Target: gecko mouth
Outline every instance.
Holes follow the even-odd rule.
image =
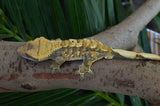
[[[26,53],[25,52],[25,57],[30,60],[37,62],[38,62],[38,59],[36,59]]]

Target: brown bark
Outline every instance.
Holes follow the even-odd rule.
[[[160,82],[159,84],[160,78],[160,61],[136,60],[123,60],[119,59],[111,60],[107,60],[103,59],[94,63],[91,68],[94,72],[94,76],[90,76],[86,74],[85,80],[79,80],[79,75],[75,75],[74,72],[78,69],[78,65],[82,63],[79,61],[65,62],[61,68],[61,73],[50,74],[51,69],[49,67],[52,61],[46,61],[38,63],[33,62],[22,58],[18,56],[16,50],[20,46],[24,43],[8,42],[0,42],[0,80],[0,92],[14,92],[19,91],[30,92],[46,90],[62,88],[75,88],[82,89],[95,90],[111,92],[124,94],[129,95],[137,96],[145,99],[155,103],[160,103]]]

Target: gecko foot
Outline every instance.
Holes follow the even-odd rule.
[[[55,71],[53,70],[52,69],[51,74],[55,74]]]
[[[84,77],[85,73],[89,73],[90,75],[94,75],[93,71],[89,68],[89,65],[88,67],[82,64],[82,65],[79,66],[79,70],[76,71],[75,74],[79,74],[80,76],[81,81],[83,78],[84,80]]]
[[[49,67],[52,69],[51,74],[54,74],[56,72],[61,72],[60,67],[60,65],[54,64],[53,64]]]
[[[55,72],[59,72],[58,73],[62,71],[59,69],[54,69],[56,70],[52,70],[51,73],[52,74],[54,74]]]

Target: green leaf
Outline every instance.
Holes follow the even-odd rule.
[[[143,106],[142,100],[140,98],[136,97],[134,97],[130,96],[130,100],[132,104],[132,106]]]
[[[121,105],[124,106],[125,102],[125,96],[121,94],[116,94],[116,95],[119,100]]]
[[[125,19],[129,14],[124,8],[121,4],[120,0],[114,0],[115,9],[116,19],[118,23]]]
[[[142,30],[138,38],[139,39],[138,42],[139,45],[142,50],[147,53],[151,53],[151,49],[149,39],[147,33],[146,28]]]
[[[160,29],[160,14],[158,14],[154,19],[155,23],[156,22],[158,29]]]
[[[108,8],[107,7],[107,11],[108,13],[107,12],[108,24],[110,26],[112,26],[116,24],[116,19],[115,12],[114,1],[112,0],[108,0],[106,1],[107,3],[106,4]]]
[[[3,6],[5,6],[10,15],[11,18],[12,16],[11,20],[17,27],[17,29],[20,33],[21,34],[23,39],[26,40],[28,39],[25,37],[25,31],[22,18],[19,10],[19,6],[17,0],[3,0],[1,1]]]
[[[118,106],[120,106],[120,103],[111,97],[106,94],[102,93],[104,92],[95,91],[97,94],[98,95],[103,98],[109,102],[113,105]]]
[[[53,19],[52,18],[54,27],[56,33],[54,34],[56,34],[54,38],[56,37],[57,39],[57,37],[60,38],[66,38],[64,37],[69,35],[69,29],[68,28],[66,19],[65,19],[63,11],[59,0],[54,0],[56,1],[50,0],[49,1],[52,11],[52,15]]]

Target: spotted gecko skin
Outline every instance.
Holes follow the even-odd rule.
[[[29,41],[24,45],[20,47],[19,47],[17,51],[19,55],[26,59],[28,59],[32,61],[42,61],[50,59],[54,60],[51,66],[52,68],[52,73],[54,73],[56,71],[60,71],[60,67],[65,61],[82,60],[83,60],[82,64],[79,67],[79,71],[78,69],[75,73],[80,75],[80,78],[83,79],[85,75],[85,73],[94,74],[92,70],[90,69],[92,64],[96,61],[101,59],[103,58],[108,59],[112,59],[113,57],[118,55],[119,56],[132,59],[139,59],[143,58],[145,59],[160,60],[160,56],[154,55],[155,54],[139,53],[133,52],[120,49],[112,49],[111,47],[107,46],[96,40],[81,39],[75,40],[77,39],[61,40],[60,39],[54,40],[48,40],[45,38],[43,36],[32,41]]]

